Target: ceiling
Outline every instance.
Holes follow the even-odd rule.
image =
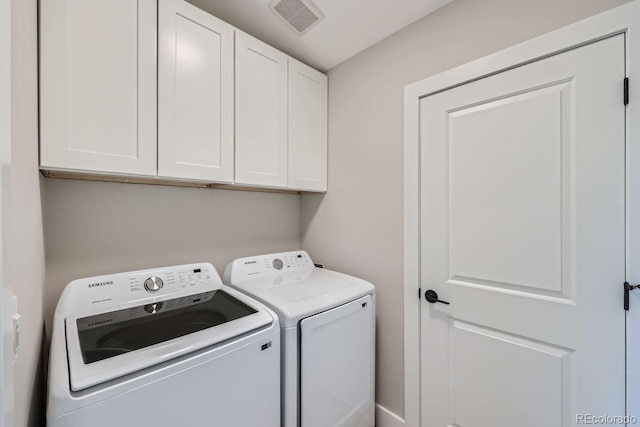
[[[187,0],[195,5],[238,28],[321,71],[325,71],[381,40],[391,34],[450,2],[452,0],[312,0],[327,17],[301,37],[292,30],[271,11],[268,6],[270,0]]]

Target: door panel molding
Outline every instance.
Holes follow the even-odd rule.
[[[405,263],[404,267],[405,323],[405,426],[418,427],[420,423],[420,356],[420,309],[422,302],[417,296],[420,285],[420,167],[419,102],[421,98],[544,58],[618,34],[625,34],[626,74],[633,81],[640,82],[640,56],[631,53],[640,51],[640,25],[635,17],[640,16],[640,0],[635,1],[488,56],[409,85],[405,87],[405,181],[404,190],[405,200],[404,243]],[[640,258],[640,217],[633,221],[640,211],[640,107],[634,107],[640,100],[640,83],[630,86],[630,104],[626,107],[627,193],[626,231],[627,235],[626,276],[630,282],[640,282],[640,262],[631,263],[632,259]],[[640,365],[628,364],[628,385],[627,412],[636,415],[640,414]],[[627,316],[627,325],[640,325],[640,294],[631,295],[631,310]],[[640,354],[640,327],[628,328],[628,354]],[[620,99],[622,103],[622,85],[621,81]],[[569,296],[574,291],[569,287]],[[620,294],[622,308],[622,290]],[[537,297],[552,297],[543,295]]]
[[[449,417],[456,420],[462,426],[484,423],[483,425],[519,425],[521,418],[535,417],[536,410],[532,400],[541,400],[545,402],[545,425],[569,424],[576,405],[574,375],[575,361],[574,350],[520,336],[455,319],[451,319],[450,328],[450,337],[449,351],[455,363],[449,369],[450,390],[455,389],[455,383],[461,381],[465,383],[464,391],[450,395]],[[508,410],[516,410],[509,413],[491,413],[491,411],[478,411],[477,407],[488,407],[491,403],[484,400],[497,392],[502,402],[510,402]],[[485,350],[470,352],[471,347],[477,348],[473,341],[483,341]],[[475,414],[465,414],[460,408],[469,405],[476,407]],[[549,372],[543,377],[537,376],[535,368],[540,366]],[[506,360],[494,358],[497,353],[506,353],[510,356]],[[478,365],[483,367],[481,375],[475,375]],[[563,410],[560,402],[570,402]],[[515,383],[517,387],[508,387],[506,383]],[[481,413],[484,419],[477,419],[477,413]],[[529,387],[530,383],[534,383],[537,387]],[[459,401],[463,405],[454,405]],[[475,376],[475,381],[468,381]]]
[[[573,223],[566,217],[572,210],[571,174],[574,152],[572,148],[574,99],[571,95],[571,84],[563,84],[520,91],[467,108],[458,108],[447,114],[447,133],[445,139],[447,153],[447,218],[448,274],[450,278],[460,276],[492,285],[518,287],[568,296],[569,290],[571,250],[566,250],[570,245],[571,233],[566,230]],[[508,141],[485,137],[485,146],[480,146],[475,142],[483,135],[489,136],[498,126],[511,135]],[[478,253],[467,250],[481,245],[490,239],[495,244]],[[534,114],[545,114],[545,120],[531,121]],[[508,247],[519,242],[522,250],[515,252]],[[542,242],[538,245],[525,245],[535,237]],[[490,149],[504,154],[501,158],[492,157]],[[526,213],[538,211],[533,225],[531,216]],[[527,138],[526,143],[515,144],[511,141]],[[506,223],[510,223],[506,233],[500,229]]]

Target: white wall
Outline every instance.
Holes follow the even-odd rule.
[[[14,425],[18,427],[42,425],[41,421],[44,389],[41,360],[42,352],[43,310],[42,300],[45,269],[38,162],[37,48],[37,0],[12,0],[12,85],[11,89],[12,123],[11,201],[9,215],[8,244],[8,262],[6,266],[14,293],[18,298],[18,309],[21,314],[20,355],[14,366]]]
[[[329,146],[328,193],[324,195],[303,195],[302,200],[302,247],[308,251],[313,259],[325,263],[326,267],[363,277],[377,285],[377,402],[400,417],[404,414],[403,378],[403,87],[407,84],[435,74],[626,2],[622,0],[456,0],[450,4],[398,32],[329,71]]]
[[[83,181],[43,178],[43,201],[47,278],[45,297],[45,313],[49,335],[53,310],[65,285],[77,278],[123,271],[202,261],[213,263],[221,276],[227,263],[238,257],[266,253],[300,249],[300,195],[284,194]]]
[[[11,130],[11,0],[0,0],[0,426],[8,426],[13,424],[13,364],[11,306],[12,291],[8,275],[4,266],[8,264],[7,254],[8,240],[6,232],[9,228],[8,221],[8,208],[10,204],[10,176]]]

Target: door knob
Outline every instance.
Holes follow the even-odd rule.
[[[430,303],[437,303],[450,304],[449,302],[441,300],[438,298],[438,294],[433,290],[427,290],[425,293],[425,299]]]

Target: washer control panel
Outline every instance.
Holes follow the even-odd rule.
[[[208,263],[198,263],[147,270],[143,270],[75,280],[71,283],[80,291],[74,291],[70,296],[72,305],[84,311],[88,306],[97,307],[104,307],[152,298],[156,299],[187,291],[194,294],[222,288],[222,282],[214,267]]]
[[[130,290],[133,292],[144,290],[150,293],[156,293],[167,286],[172,290],[195,289],[206,285],[214,276],[212,273],[213,269],[201,266],[195,267],[190,265],[166,270],[160,275],[145,276],[140,274],[132,274],[129,278]],[[216,272],[215,277],[219,277]]]
[[[315,267],[309,255],[304,251],[291,251],[293,252],[279,253],[237,259],[227,267],[224,278],[225,282],[235,284],[242,281],[254,279],[260,277],[266,277],[280,275],[284,275],[290,273],[310,273]]]

